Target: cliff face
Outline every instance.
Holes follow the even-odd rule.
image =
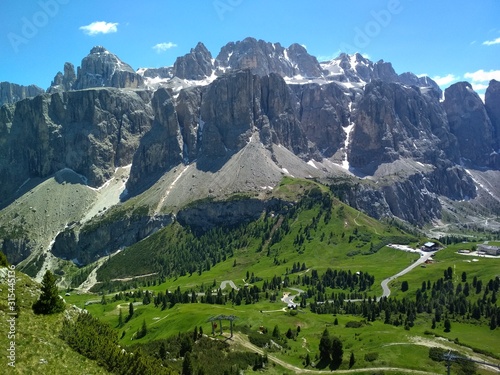
[[[386,83],[382,81],[375,81],[366,85],[364,94],[358,103],[354,121],[356,125],[352,134],[352,142],[350,146],[350,161],[352,166],[363,170],[369,173],[381,163],[389,163],[400,158],[411,158],[424,163],[436,163],[437,160],[447,158],[457,160],[457,143],[455,137],[450,133],[445,112],[436,98],[421,93],[417,87],[408,87],[393,83]]]
[[[490,164],[497,166],[497,169],[500,169],[500,100],[500,82],[495,80],[491,80],[485,94],[485,107],[493,128],[494,142],[494,151],[490,155]]]
[[[0,82],[0,106],[7,104],[12,104],[18,101],[22,100],[26,98],[30,98],[44,93],[43,89],[35,85],[24,86],[8,82]]]
[[[52,253],[56,256],[67,259],[77,259],[79,264],[87,264],[122,248],[133,244],[143,239],[172,222],[172,217],[169,215],[150,217],[146,215],[125,215],[114,221],[101,222],[97,225],[89,224],[85,226],[76,226],[60,233],[55,239],[52,249]]]
[[[459,82],[451,86],[445,90],[445,100],[443,104],[447,114],[451,133],[457,138],[461,158],[464,163],[469,166],[486,166],[495,168],[499,168],[500,164],[491,159],[490,154],[498,149],[498,146],[495,135],[496,131],[492,124],[485,107],[478,94],[474,92],[471,85],[466,82]]]
[[[2,178],[6,178],[0,189],[0,195],[4,198],[9,198],[26,179],[36,177],[45,178],[64,168],[69,168],[86,177],[90,186],[96,187],[104,183],[112,174],[116,167],[130,164],[141,138],[151,127],[153,114],[149,105],[149,94],[145,92],[122,91],[114,89],[98,89],[52,94],[44,94],[31,99],[18,102],[14,110],[3,107],[0,123],[0,141],[6,145],[0,167]]]
[[[224,75],[205,88],[182,90],[175,100],[166,89],[156,90],[152,103],[155,119],[150,131],[142,138],[139,148],[134,157],[130,178],[127,185],[128,190],[133,193],[142,191],[149,186],[163,173],[182,162],[189,163],[197,160],[199,167],[205,169],[211,169],[222,160],[226,160],[246,146],[255,132],[263,143],[269,148],[274,144],[283,146],[299,156],[306,157],[310,154],[307,138],[298,118],[298,109],[296,98],[280,76],[272,74],[262,78],[252,74],[248,70]]]

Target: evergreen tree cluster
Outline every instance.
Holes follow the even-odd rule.
[[[353,302],[339,298],[322,303],[314,302],[310,303],[310,311],[321,314],[340,314],[338,313],[361,315],[369,321],[374,321],[379,318],[384,320],[384,323],[397,326],[402,325],[407,329],[411,329],[418,314],[427,314],[433,316],[433,322],[432,329],[436,328],[436,323],[443,323],[444,329],[448,332],[452,329],[450,320],[465,321],[480,321],[489,322],[490,329],[496,329],[500,320],[500,308],[497,304],[497,296],[500,285],[500,278],[496,277],[483,284],[483,282],[475,276],[471,286],[466,280],[467,276],[462,273],[462,282],[454,283],[449,269],[446,269],[444,277],[437,280],[431,284],[430,280],[423,282],[421,288],[417,289],[415,297],[405,297],[401,299],[383,298],[378,301],[374,298],[368,297],[359,302]]]
[[[138,345],[131,346],[132,349],[140,348],[143,353],[160,361],[166,366],[170,367],[174,370],[181,374],[228,375],[239,375],[243,371],[250,369],[255,371],[266,367],[268,360],[267,356],[249,352],[241,352],[233,350],[228,343],[218,340],[212,340],[204,336],[201,327],[195,327],[193,332],[180,333],[166,339],[157,340]]]
[[[80,313],[74,321],[64,320],[60,336],[71,348],[89,359],[97,361],[97,363],[111,373],[121,375],[138,374],[149,375],[168,375],[176,373],[170,369],[168,365],[153,357],[144,353],[140,350],[129,352],[119,347],[117,333],[107,324],[87,313]]]

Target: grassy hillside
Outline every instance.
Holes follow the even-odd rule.
[[[3,374],[75,374],[75,369],[85,369],[86,374],[104,375],[108,373],[92,361],[76,353],[59,338],[59,334],[65,314],[60,314],[45,316],[35,315],[32,311],[31,306],[38,297],[39,291],[39,285],[22,273],[16,271],[15,295],[19,314],[15,326],[15,338],[11,340],[8,336],[10,329],[9,317],[8,292],[6,285],[6,280],[2,275],[0,297],[0,346],[3,352],[0,361],[0,366]],[[15,367],[7,366],[9,360],[5,354],[10,346],[11,341],[15,341]],[[1,272],[5,275],[5,267]]]
[[[396,253],[378,253],[388,242],[415,243],[417,238],[366,216],[333,198],[325,187],[310,181],[285,179],[272,195],[279,198],[298,201],[291,205],[284,202],[280,210],[266,212],[257,221],[237,227],[219,227],[198,236],[188,228],[176,223],[159,231],[148,238],[126,249],[106,262],[97,273],[98,281],[108,281],[155,273],[157,278],[176,278],[188,275],[197,282],[205,282],[221,278],[230,278],[247,271],[261,277],[271,277],[275,274],[282,274],[296,262],[305,263],[308,268],[325,269],[329,267],[352,267],[374,273],[376,277],[386,277],[399,268],[399,262],[408,263],[414,259],[416,255]],[[208,277],[206,273],[217,265],[217,271],[212,271]]]
[[[97,272],[99,294],[72,294],[65,297],[68,303],[84,308],[115,331],[120,345],[131,351],[138,348],[160,360],[169,368],[181,372],[188,356],[196,373],[202,369],[204,374],[238,373],[240,369],[259,369],[269,375],[307,371],[330,370],[329,364],[319,358],[320,339],[325,328],[342,342],[344,353],[338,371],[352,369],[361,374],[377,372],[391,374],[420,370],[421,374],[444,373],[444,363],[429,359],[429,347],[440,347],[479,360],[500,364],[499,327],[492,328],[489,317],[500,311],[497,300],[499,259],[475,258],[457,254],[457,250],[473,248],[474,243],[450,245],[436,254],[433,261],[391,281],[391,299],[375,303],[375,297],[382,294],[381,281],[398,273],[419,258],[419,254],[386,247],[388,243],[408,244],[415,247],[429,239],[411,235],[394,226],[374,220],[343,204],[333,197],[327,188],[313,181],[285,178],[269,197],[283,199],[282,204],[265,213],[256,221],[236,227],[217,227],[204,233],[197,232],[176,222],[108,259]],[[39,318],[31,313],[30,302],[24,306],[32,327],[48,323],[60,328],[62,317]],[[218,315],[235,316],[233,338],[229,340],[230,321],[222,320],[224,335],[220,335],[220,320],[213,338],[210,318]],[[49,339],[59,343],[65,355],[85,360],[69,350],[54,333],[41,330],[42,343]],[[35,366],[46,366],[55,360],[47,354],[47,363],[39,364],[33,357],[23,369],[30,373]],[[281,297],[293,295],[298,309],[288,309]],[[237,289],[233,290],[228,284],[222,291],[222,282],[232,280]],[[461,293],[467,283],[472,291],[464,298]],[[487,368],[477,368],[477,374],[492,374]],[[364,297],[371,300],[349,302],[345,299]],[[469,312],[459,313],[463,299]],[[452,374],[464,373],[455,363]],[[455,312],[448,312],[449,305],[457,303]],[[349,365],[351,353],[355,356],[354,365]],[[445,320],[451,321],[451,329],[446,329]],[[427,302],[417,303],[423,294]],[[40,353],[46,346],[38,343]],[[409,287],[404,292],[403,281]]]

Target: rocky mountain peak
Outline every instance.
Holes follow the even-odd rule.
[[[137,88],[144,86],[143,78],[133,70],[131,66],[125,63],[115,55],[101,46],[96,46],[91,49],[90,54],[85,57],[77,71],[77,78],[74,84],[73,88],[77,90],[95,87]]]
[[[71,91],[76,80],[76,75],[74,65],[68,61],[64,65],[64,73],[58,72],[51,83],[51,86],[48,88],[47,92],[51,93],[65,91]]]
[[[199,80],[211,76],[214,69],[211,53],[208,50],[203,43],[199,42],[194,49],[191,49],[190,53],[176,59],[173,69],[173,75],[182,79]]]
[[[227,43],[221,50],[216,59],[216,65],[221,73],[229,69],[232,70],[249,69],[252,73],[260,76],[264,76],[275,72],[283,77],[291,77],[298,75],[316,77],[321,76],[321,68],[315,57],[309,55],[304,47],[298,44],[293,44],[287,48],[282,47],[280,43],[272,43],[250,37],[241,41]]]

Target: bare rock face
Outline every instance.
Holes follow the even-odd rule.
[[[1,139],[7,145],[6,158],[0,161],[0,174],[2,182],[0,196],[7,197],[28,178],[37,177],[46,177],[63,168],[69,168],[87,177],[89,185],[96,187],[105,182],[113,173],[116,167],[130,164],[141,137],[151,128],[152,114],[148,102],[149,98],[147,93],[124,91],[109,88],[95,90],[73,91],[62,93],[40,95],[32,99],[18,102],[12,112],[5,110],[0,111],[0,129],[4,129]]]
[[[0,82],[0,106],[7,104],[12,104],[17,102],[26,98],[30,98],[44,93],[45,91],[41,88],[35,85],[24,86],[8,82]]]
[[[356,125],[352,133],[352,142],[350,146],[350,165],[368,172],[381,163],[389,163],[401,158],[412,158],[422,162],[434,162],[446,156],[453,158],[456,152],[456,140],[448,133],[446,116],[435,97],[422,95],[419,89],[415,87],[407,87],[394,83],[387,83],[380,81],[374,81],[366,85],[364,94],[358,103],[354,121]]]
[[[473,166],[480,166],[499,167],[491,164],[490,156],[495,150],[495,130],[488,116],[485,106],[477,93],[473,91],[472,86],[467,82],[458,82],[445,90],[445,100],[443,104],[447,114],[450,130],[457,138],[462,160],[466,165]]]
[[[257,220],[262,213],[267,210],[280,210],[286,203],[276,199],[272,199],[265,201],[251,198],[247,199],[234,200],[226,202],[218,202],[202,203],[192,207],[188,207],[180,211],[177,216],[178,221],[183,225],[187,225],[197,232],[202,233],[221,225],[228,226],[232,226]]]
[[[137,151],[134,155],[130,177],[127,186],[130,192],[135,193],[144,186],[148,186],[171,167],[177,165],[183,161],[183,143],[178,120],[172,96],[168,92],[166,89],[160,88],[155,93],[152,100],[152,105],[154,116],[154,120],[150,130],[142,137]]]
[[[200,41],[194,49],[191,49],[190,53],[176,59],[173,68],[173,75],[181,79],[198,80],[211,76],[214,69],[212,61],[212,55]]]
[[[189,163],[197,159],[198,167],[211,169],[216,164],[228,159],[248,144],[252,135],[257,132],[261,141],[271,150],[274,143],[285,147],[303,158],[310,157],[316,148],[310,146],[299,120],[297,98],[279,75],[273,74],[261,78],[248,70],[225,74],[204,88],[193,88],[182,90],[175,100],[165,88],[156,91],[152,101],[152,105],[155,116],[152,128],[143,138],[134,159],[127,187],[129,192],[136,194],[151,185],[160,175],[179,163]]]
[[[333,83],[322,85],[315,84],[301,85],[295,85],[291,87],[300,102],[299,119],[308,140],[314,143],[324,157],[331,157],[341,148],[345,146],[346,134],[345,128],[350,125],[350,118],[349,105],[352,104],[350,96],[345,95],[344,91],[337,85]]]
[[[485,94],[485,107],[492,124],[495,142],[494,147],[494,153],[492,156],[496,158],[499,158],[498,154],[500,154],[500,82],[495,80],[491,80]],[[500,162],[496,165],[500,165]]]
[[[74,90],[79,90],[88,88],[103,87],[130,88],[140,88],[144,86],[143,78],[133,70],[130,66],[122,61],[115,55],[108,51],[103,46],[96,46],[91,50],[89,55],[83,59],[81,65],[78,69],[77,74],[77,78],[73,86]]]
[[[47,92],[52,93],[58,92],[69,91],[73,89],[73,86],[76,80],[76,77],[74,65],[72,63],[66,62],[64,65],[64,73],[58,72],[54,78]]]
[[[68,259],[77,259],[79,263],[85,265],[126,246],[129,246],[143,239],[172,222],[172,217],[169,215],[163,215],[152,217],[132,213],[131,215],[121,215],[119,219],[115,221],[111,221],[99,222],[95,224],[91,222],[83,226],[75,226],[60,233],[56,238],[52,248],[52,253],[56,256]]]
[[[242,41],[229,43],[222,48],[216,59],[215,64],[219,71],[225,72],[231,70],[249,69],[252,73],[260,76],[264,76],[272,73],[276,73],[283,77],[291,77],[299,74],[308,77],[318,77],[322,75],[322,70],[316,58],[308,54],[304,47],[298,44],[293,44],[288,48],[284,48],[278,43],[271,43],[251,38],[247,38]]]

